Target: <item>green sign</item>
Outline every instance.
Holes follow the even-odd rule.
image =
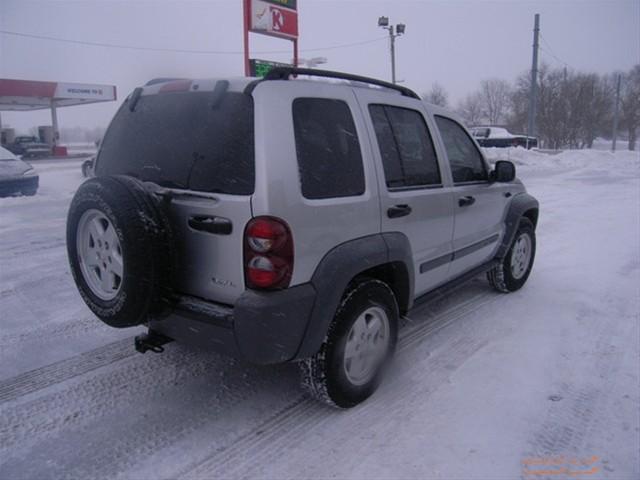
[[[268,3],[279,6],[289,8],[295,10],[297,9],[297,0],[261,0]]]
[[[250,76],[255,77],[264,77],[269,71],[275,67],[284,66],[289,67],[293,65],[282,63],[269,61],[256,59],[250,59]]]

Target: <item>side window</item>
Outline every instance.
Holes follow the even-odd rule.
[[[446,149],[452,173],[454,183],[458,183],[484,181],[488,181],[488,174],[484,162],[480,153],[474,143],[466,132],[459,124],[452,120],[445,117],[436,116],[435,119]]]
[[[418,111],[386,105],[370,105],[369,109],[381,154],[387,188],[395,188],[440,185],[441,179],[437,159],[433,143],[424,119]]]
[[[302,194],[306,199],[319,199],[360,195],[365,191],[364,171],[360,146],[352,115],[346,102],[339,100],[316,98],[296,98],[293,103],[293,118],[295,139]]]

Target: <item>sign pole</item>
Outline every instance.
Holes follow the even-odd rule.
[[[298,67],[298,39],[296,38],[294,39],[293,40],[293,50],[294,48],[293,57],[293,65],[294,67]]]
[[[244,64],[245,76],[250,76],[249,48],[249,35],[251,8],[251,0],[243,0],[244,27]]]
[[[299,33],[298,26],[297,0],[243,0],[243,16],[244,62],[245,76],[257,75],[262,77],[265,73],[258,75],[257,71],[263,72],[265,68],[270,69],[277,65],[277,62],[254,59],[250,59],[249,33],[256,33],[293,41],[293,63],[296,67],[299,61],[298,40]]]

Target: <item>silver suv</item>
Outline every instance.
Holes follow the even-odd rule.
[[[333,72],[282,67],[274,69],[263,79],[194,80],[158,79],[136,89],[124,102],[109,127],[95,162],[95,176],[78,189],[69,210],[67,229],[68,256],[76,284],[85,302],[100,319],[113,327],[148,326],[148,333],[135,338],[138,351],[159,351],[170,340],[211,348],[261,365],[297,360],[303,373],[303,385],[319,400],[344,408],[354,406],[373,394],[395,349],[399,319],[417,303],[487,271],[489,281],[501,292],[517,291],[526,281],[534,261],[538,203],[515,177],[514,164],[499,161],[491,171],[477,144],[454,114],[423,102],[409,89],[368,78]]]

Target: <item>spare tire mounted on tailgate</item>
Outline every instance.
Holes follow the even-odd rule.
[[[168,220],[156,195],[148,191],[142,182],[128,176],[103,176],[88,180],[77,190],[70,207],[67,222],[67,249],[71,270],[81,295],[89,307],[101,320],[113,327],[126,327],[140,324],[146,321],[149,314],[157,314],[163,309],[170,294],[172,236]]]

